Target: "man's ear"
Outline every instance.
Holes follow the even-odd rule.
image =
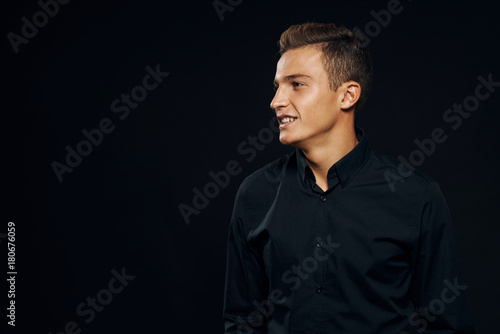
[[[342,98],[340,106],[342,110],[347,111],[354,107],[354,106],[359,99],[360,98],[361,90],[360,84],[354,81],[350,81],[343,83],[341,87],[341,91],[343,92]]]

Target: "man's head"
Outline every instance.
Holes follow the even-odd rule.
[[[337,27],[333,24],[308,23],[292,26],[282,34],[279,42],[281,58],[278,62],[275,80],[276,93],[270,107],[275,110],[280,124],[280,141],[284,144],[293,145],[299,147],[305,144],[320,144],[322,140],[327,140],[328,134],[338,124],[353,124],[355,115],[365,103],[371,85],[372,71],[370,56],[361,36],[343,27]],[[287,116],[292,118],[293,122],[287,123]]]

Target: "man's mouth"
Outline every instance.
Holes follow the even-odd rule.
[[[289,124],[293,122],[298,118],[294,117],[284,117],[279,120],[280,125],[281,125]]]

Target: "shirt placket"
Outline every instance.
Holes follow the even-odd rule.
[[[318,186],[312,178],[309,179],[311,189],[315,194],[320,204],[315,218],[322,223],[317,226],[320,226],[320,230],[316,231],[317,237],[314,243],[311,247],[315,255],[315,260],[317,264],[316,269],[313,273],[313,295],[315,299],[314,304],[314,328],[313,333],[318,334],[325,334],[326,318],[326,298],[328,298],[329,289],[325,286],[326,276],[325,278],[326,266],[328,259],[327,253],[325,249],[325,244],[324,240],[327,240],[328,223],[329,215],[329,206],[331,205],[332,193],[333,189],[337,186],[338,182],[335,177],[332,183],[329,180],[329,189],[325,192]]]

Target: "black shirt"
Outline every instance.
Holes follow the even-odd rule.
[[[316,185],[314,175],[298,149],[257,171],[245,179],[238,190],[229,229],[226,279],[223,316],[226,333],[304,333],[313,334],[356,333],[432,333],[441,329],[440,333],[474,333],[463,278],[461,272],[450,214],[439,187],[431,178],[417,171],[402,173],[398,161],[371,149],[369,142],[362,129],[355,127],[359,143],[328,170],[328,189],[325,193]],[[400,177],[397,183],[392,182],[394,174]]]

